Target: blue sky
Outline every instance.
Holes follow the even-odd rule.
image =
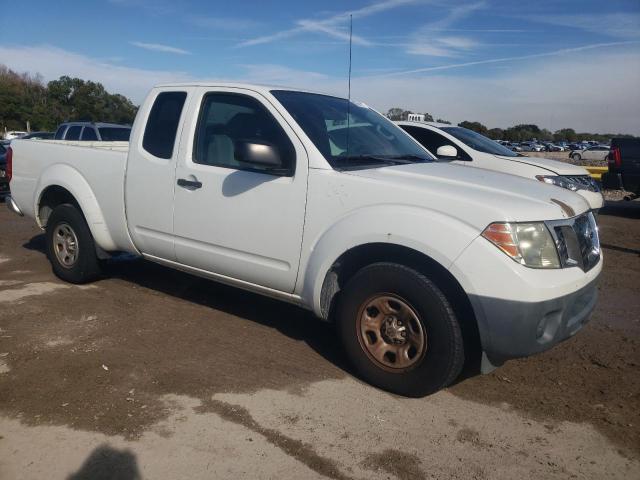
[[[306,2],[296,1],[189,1],[107,0],[76,2],[33,1],[13,13],[11,22],[4,22],[0,34],[0,62],[16,70],[42,74],[45,81],[66,74],[103,82],[109,89],[120,92],[140,103],[147,89],[156,82],[208,79],[236,80],[299,86],[346,95],[349,14],[353,14],[353,96],[383,111],[394,105],[454,120],[478,120],[492,127],[532,121],[553,130],[570,125],[580,130],[640,133],[640,4],[638,0],[581,1],[407,0],[370,0]]]

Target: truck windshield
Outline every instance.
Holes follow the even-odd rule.
[[[129,141],[131,130],[130,128],[108,127],[100,127],[99,130],[102,141]]]
[[[399,164],[430,161],[434,160],[428,153],[397,126],[373,110],[362,104],[350,103],[345,99],[325,95],[294,91],[276,90],[271,92],[297,122],[306,134],[334,169],[357,169]]]
[[[495,155],[514,157],[520,156],[517,153],[490,139],[474,131],[461,127],[439,127],[444,131],[455,137],[457,139],[468,146],[478,151]]]

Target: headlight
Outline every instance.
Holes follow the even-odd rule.
[[[594,179],[587,175],[577,176],[546,176],[540,175],[535,177],[540,181],[573,191],[584,190],[594,191],[596,192],[600,191],[598,183]]]
[[[556,247],[553,239],[545,224],[541,222],[531,223],[500,223],[492,223],[483,231],[482,236],[491,242],[515,261],[528,267],[537,268],[560,268],[560,263]]]

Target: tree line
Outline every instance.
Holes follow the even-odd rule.
[[[102,84],[62,75],[59,79],[44,83],[41,76],[24,73],[20,74],[11,70],[4,65],[0,65],[0,128],[3,132],[7,130],[26,130],[28,124],[31,131],[53,131],[61,123],[67,121],[81,121],[110,122],[124,124],[132,124],[138,107],[123,95],[108,93]]]
[[[625,137],[632,138],[634,135],[608,133],[602,134],[582,132],[578,133],[573,128],[565,128],[552,132],[545,128],[541,128],[534,124],[520,124],[505,129],[499,128],[489,128],[481,123],[476,121],[465,121],[459,123],[458,126],[463,127],[481,134],[495,140],[504,140],[512,142],[520,142],[535,139],[539,141],[552,141],[557,142],[561,141],[576,142],[587,140],[592,140],[600,142],[608,142],[611,138],[618,137]],[[396,121],[407,120],[409,114],[414,112],[395,107],[388,110],[386,115],[389,119]],[[425,112],[425,121],[430,122],[434,121],[433,116]],[[441,119],[437,119],[436,122],[441,123],[450,124],[452,123]]]

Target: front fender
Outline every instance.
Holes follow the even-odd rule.
[[[479,234],[476,228],[457,219],[429,209],[414,206],[386,204],[386,205],[364,207],[351,212],[324,230],[308,248],[310,254],[303,270],[304,274],[296,290],[302,298],[304,304],[311,306],[316,315],[322,317],[321,300],[322,285],[327,274],[335,262],[342,254],[355,247],[373,243],[386,243],[406,247],[424,254],[447,269],[461,253]]]
[[[34,210],[37,223],[40,227],[44,228],[39,208],[44,191],[50,186],[59,186],[70,192],[76,200],[80,207],[95,241],[98,246],[106,251],[112,251],[118,249],[109,231],[98,202],[88,182],[79,171],[67,164],[54,164],[47,168],[41,175],[35,190],[34,199]]]

